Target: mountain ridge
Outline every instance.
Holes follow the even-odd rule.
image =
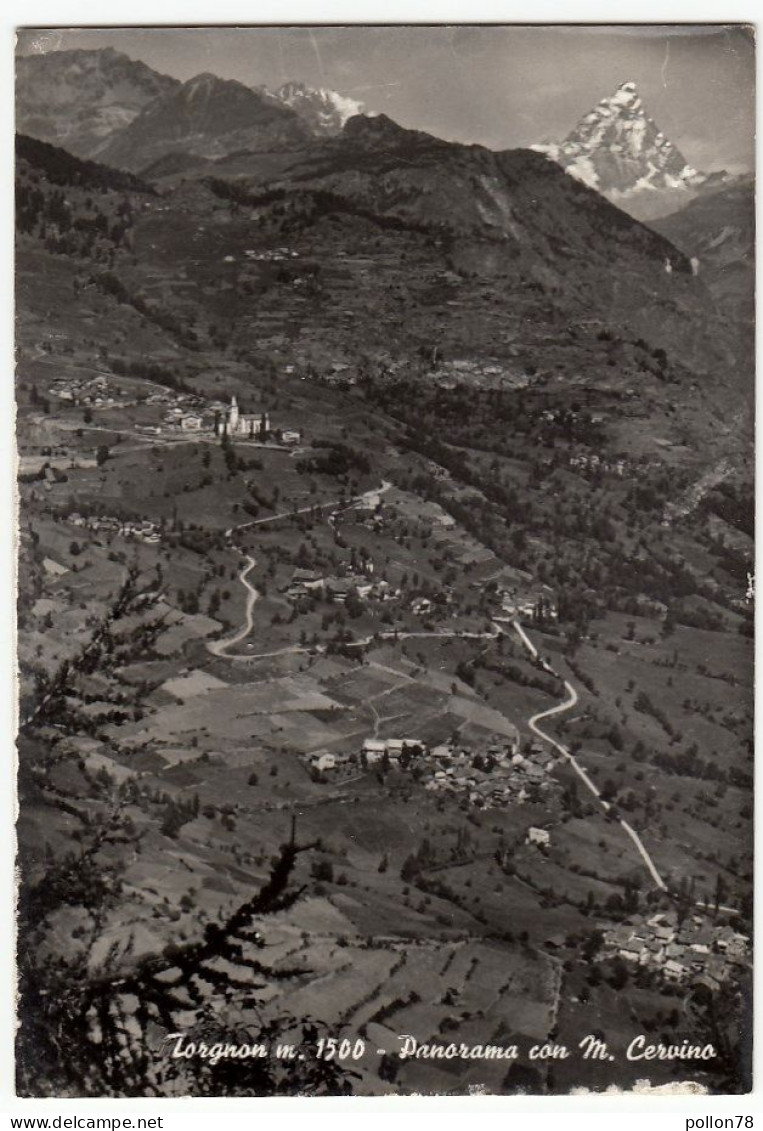
[[[108,139],[94,154],[104,162],[136,172],[152,162],[176,152],[207,158],[221,157],[233,151],[251,146],[263,149],[295,146],[305,143],[311,136],[307,125],[290,108],[276,105],[244,84],[202,72],[150,102],[131,123]]]
[[[648,220],[672,212],[701,192],[727,182],[730,176],[725,172],[701,173],[688,162],[678,147],[668,138],[647,113],[635,82],[628,81],[619,85],[614,94],[602,98],[595,107],[581,118],[561,143],[540,143],[531,147],[560,164],[572,176],[598,191],[639,219]]]
[[[312,88],[301,82],[290,80],[273,91],[264,86],[250,86],[205,72],[185,81],[163,74],[112,47],[93,49],[73,49],[17,57],[16,112],[18,132],[66,148],[77,157],[98,157],[112,163],[127,160],[133,173],[139,169],[139,161],[128,152],[133,135],[142,136],[142,128],[124,134],[155,98],[176,96],[181,90],[201,96],[205,87],[223,91],[223,84],[232,83],[254,95],[260,107],[250,100],[251,125],[263,123],[265,105],[272,111],[272,126],[281,111],[293,116],[280,119],[286,133],[296,138],[337,136],[351,116],[366,112],[363,103],[327,87]],[[204,156],[221,156],[207,138]],[[222,114],[218,123],[221,133],[231,133]],[[263,140],[272,145],[274,129],[263,134]],[[227,110],[236,120],[236,106],[231,107],[230,88]],[[242,138],[232,148],[242,148],[240,142],[257,141],[256,137]],[[194,137],[192,153],[198,149],[201,141]],[[166,154],[153,154],[146,165]],[[246,96],[239,92],[237,101],[241,105]]]

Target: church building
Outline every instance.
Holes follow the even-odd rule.
[[[231,399],[231,403],[229,407],[216,424],[216,431],[224,433],[231,437],[252,438],[263,437],[269,433],[271,429],[269,413],[244,413],[240,411],[235,394]]]

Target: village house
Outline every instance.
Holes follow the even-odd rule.
[[[422,597],[416,597],[411,604],[411,610],[414,615],[419,616],[428,615],[432,610],[432,602],[428,598]]]
[[[445,760],[450,761],[453,755],[453,747],[449,744],[440,744],[433,747],[431,751],[432,758],[438,760]]]
[[[335,768],[337,764],[337,760],[336,755],[332,752],[324,750],[314,752],[311,756],[311,764],[314,769],[320,772],[330,770]]]
[[[373,739],[367,739],[363,741],[362,752],[368,764],[381,761],[386,752],[386,744],[383,740]]]
[[[330,577],[325,579],[324,587],[327,597],[336,602],[341,604],[345,603],[349,595],[351,585],[344,579]]]
[[[501,604],[502,611],[509,616],[515,617],[520,616],[528,619],[554,621],[558,619],[558,609],[553,593],[548,587],[544,586],[539,589],[526,589],[521,592],[515,588],[499,590],[498,594]]]
[[[369,764],[382,760],[386,754],[390,761],[399,762],[405,748],[411,751],[416,748],[425,753],[427,749],[426,744],[415,738],[397,738],[379,739],[369,738],[363,741],[362,752]]]
[[[393,588],[388,581],[382,579],[374,584],[371,595],[375,599],[383,602],[393,600],[399,597],[401,592],[399,588]]]
[[[322,588],[325,584],[325,577],[317,571],[298,567],[294,570],[291,583],[303,585],[307,589],[315,589]]]
[[[630,940],[629,943],[619,949],[618,953],[624,960],[632,962],[640,962],[641,954],[641,947],[638,945],[636,940]]]
[[[60,576],[69,572],[68,568],[57,562],[53,559],[47,557],[43,559],[43,567],[48,574],[54,576]]]
[[[318,571],[301,568],[296,568],[289,583],[284,590],[285,595],[292,599],[304,597],[310,593],[324,590],[326,585],[326,578]]]
[[[744,958],[747,954],[749,943],[745,936],[735,931],[729,927],[724,927],[719,930],[715,938],[715,946],[718,951],[729,957],[737,957]]]
[[[539,847],[549,847],[551,842],[550,834],[547,830],[536,827],[530,827],[527,831],[526,843],[535,845]]]

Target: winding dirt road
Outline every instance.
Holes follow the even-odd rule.
[[[577,691],[569,681],[563,680],[568,697],[561,703],[528,719],[528,727],[536,736],[548,743],[568,761],[607,815],[612,809],[611,804],[602,798],[598,788],[577,760],[566,747],[538,726],[540,721],[568,711],[578,704],[579,698]],[[667,891],[667,886],[637,832],[623,818],[618,818],[618,822],[635,846],[655,884],[660,890]],[[518,622],[513,620],[513,625],[524,645],[534,658],[539,659],[537,649]],[[548,663],[543,663],[544,669],[562,679]]]
[[[239,580],[247,591],[247,595],[244,620],[241,626],[233,636],[210,642],[208,646],[210,652],[219,657],[227,656],[228,650],[238,644],[250,634],[253,628],[253,610],[259,594],[255,587],[248,581],[248,575],[257,563],[251,555],[246,555],[246,564],[239,575]]]

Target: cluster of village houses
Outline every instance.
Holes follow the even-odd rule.
[[[496,736],[479,752],[464,744],[441,744],[431,749],[426,773],[422,777],[426,789],[433,792],[447,792],[465,796],[470,803],[483,808],[491,808],[537,800],[559,788],[549,773],[554,761],[553,756],[538,744],[532,744],[522,753],[519,749],[519,736],[515,733],[514,737]]]
[[[581,418],[581,412],[576,409],[568,410],[561,408],[547,409],[542,410],[540,414],[542,420],[547,423],[554,423],[559,420],[564,419],[575,422]],[[606,419],[605,414],[600,412],[593,412],[586,415],[592,424],[602,424]]]
[[[487,363],[478,359],[453,359],[441,361],[436,357],[432,359],[437,363],[429,376],[439,384],[451,388],[457,387],[467,376],[471,387],[523,389],[527,387],[532,381],[519,365],[500,362]],[[463,305],[460,301],[451,301],[447,305],[459,307]]]
[[[516,587],[499,589],[497,596],[502,612],[508,617],[522,616],[534,621],[558,621],[558,610],[553,591],[546,585],[539,588],[531,588],[521,589]]]
[[[367,561],[363,568],[363,572],[351,571],[341,576],[324,575],[319,571],[300,568],[295,569],[290,582],[283,591],[285,596],[295,602],[318,594],[325,599],[344,604],[351,593],[361,600],[385,602],[401,599],[402,590],[383,579],[374,579],[373,574],[373,562]],[[414,616],[425,617],[433,613],[434,605],[431,599],[423,595],[413,596],[410,602],[410,611]],[[451,603],[452,595],[445,593],[445,603]]]
[[[208,402],[201,396],[162,388],[148,395],[144,403],[150,406],[166,406],[161,424],[135,424],[135,430],[146,434],[207,432],[245,439],[260,439],[270,437],[273,430],[269,413],[265,411],[249,413],[241,411],[234,395],[229,404],[223,401]],[[128,394],[105,375],[98,375],[91,378],[59,378],[51,384],[50,395],[76,406],[85,406],[97,408],[124,407],[135,400],[126,400]],[[299,445],[302,440],[302,430],[287,428],[278,431],[278,442],[288,446]]]
[[[383,602],[398,600],[403,596],[401,588],[373,576],[374,566],[371,560],[367,559],[354,569],[340,576],[327,575],[316,569],[296,568],[283,592],[288,599],[297,602],[313,595],[344,604],[352,591],[359,599]],[[496,593],[501,612],[507,620],[521,616],[534,622],[552,622],[558,619],[557,604],[552,590],[546,586],[521,588],[501,589]],[[419,593],[410,597],[409,606],[411,614],[418,618],[427,618],[435,612],[435,601],[429,596]],[[454,593],[449,587],[443,587],[436,604],[440,607],[454,605]],[[372,520],[382,525],[383,517],[377,511]],[[497,620],[503,619],[496,615]]]
[[[604,473],[614,474],[621,478],[626,472],[627,465],[625,459],[605,460],[597,454],[588,454],[580,453],[569,456],[569,466],[585,471],[588,470],[594,472],[600,471]]]
[[[229,405],[220,400],[207,402],[202,398],[192,394],[177,394],[165,391],[150,395],[146,403],[154,405],[165,404],[171,406],[165,411],[161,425],[136,425],[136,430],[152,434],[160,434],[163,430],[169,433],[208,433],[220,436],[224,434],[237,439],[263,440],[271,438],[273,431],[270,415],[267,411],[249,413],[241,411],[234,394]],[[286,428],[278,431],[278,442],[288,446],[298,445],[302,440],[302,430]]]
[[[363,742],[360,752],[356,751],[334,752],[326,750],[313,751],[306,758],[312,768],[322,773],[343,768],[351,764],[360,764],[365,767],[388,760],[390,764],[405,767],[410,759],[426,757],[428,748],[426,744],[415,738],[401,738],[379,739],[369,738]]]
[[[746,966],[749,962],[749,939],[728,926],[708,923],[707,915],[694,914],[680,922],[675,911],[657,913],[649,918],[634,917],[606,932],[603,943],[603,954],[612,956],[616,955],[628,962],[660,972],[667,979],[674,982],[703,981],[710,989],[717,989],[733,966]]]
[[[162,423],[171,430],[193,431],[200,430],[206,404],[204,399],[194,394],[182,393],[167,389],[163,389],[148,396],[145,403],[152,406],[167,406]],[[136,430],[159,434],[163,428],[159,425],[136,425]]]
[[[70,378],[57,378],[50,387],[50,395],[62,401],[77,405],[93,406],[97,408],[113,406],[117,404],[124,404],[124,399],[126,395],[122,389],[114,388],[106,376],[99,375],[91,378],[74,377]]]
[[[298,601],[307,597],[319,595],[339,603],[345,603],[352,591],[362,600],[370,599],[381,601],[392,600],[400,596],[400,590],[391,586],[385,579],[376,580],[372,577],[373,563],[367,562],[363,573],[351,572],[344,576],[325,575],[315,570],[299,568],[295,569],[290,582],[283,592],[290,600]]]
[[[161,529],[158,524],[149,520],[125,520],[110,516],[84,516],[75,511],[67,517],[67,521],[73,525],[97,532],[135,538],[148,544],[157,543],[161,540]]]
[[[310,766],[321,773],[330,773],[358,763],[364,767],[386,765],[404,770],[417,769],[419,779],[429,792],[446,792],[459,795],[478,807],[490,808],[536,800],[558,788],[549,773],[554,761],[553,756],[536,744],[530,744],[524,753],[519,751],[519,736],[496,735],[478,750],[463,743],[445,743],[432,747],[417,738],[366,738],[359,751],[337,752],[319,749],[308,756]],[[535,829],[536,838],[528,837],[528,841],[542,847],[551,843],[547,830]]]
[[[268,261],[277,262],[289,259],[299,258],[299,252],[288,247],[280,247],[270,250],[260,250],[246,249],[243,256],[252,261]],[[225,261],[232,261],[234,257],[228,256]]]
[[[357,373],[348,363],[340,362],[332,362],[322,374],[316,377],[318,383],[339,388],[356,385],[358,381]]]

